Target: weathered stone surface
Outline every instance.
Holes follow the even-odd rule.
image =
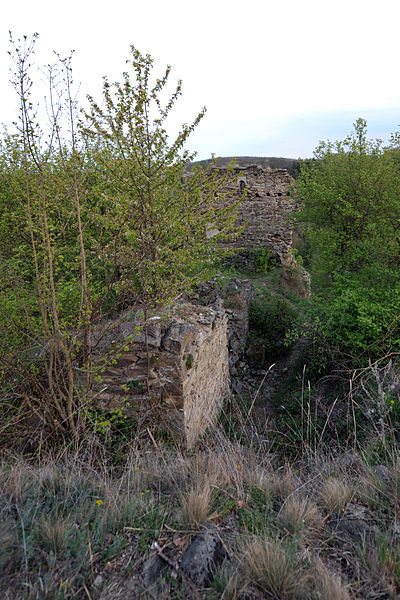
[[[181,351],[181,349],[187,347],[195,338],[198,332],[196,326],[185,322],[173,321],[169,326],[167,330],[163,336],[162,343],[163,348],[172,352],[176,353]],[[199,318],[196,322],[200,322]]]
[[[216,567],[221,563],[225,555],[225,552],[216,526],[212,523],[209,523],[200,534],[195,537],[192,543],[184,553],[180,562],[180,568],[186,577],[198,586],[202,586],[206,585]]]
[[[102,335],[94,331],[95,349],[98,364],[105,370],[95,392],[99,402],[106,408],[122,407],[128,412],[147,411],[156,407],[160,408],[157,419],[181,437],[189,447],[194,444],[198,436],[215,418],[229,392],[229,375],[227,329],[228,319],[223,310],[186,303],[180,303],[160,315],[147,320],[147,345],[146,340],[146,324],[137,320],[137,312],[130,309],[108,324],[101,324]]]
[[[229,363],[231,367],[237,364],[244,354],[247,339],[249,323],[249,308],[251,300],[254,298],[255,292],[254,288],[250,281],[246,280],[232,279],[227,285],[223,292],[223,302],[228,318]]]
[[[377,465],[371,466],[371,471],[375,479],[384,486],[388,488],[393,481],[393,473],[384,465]]]
[[[336,513],[332,513],[330,521],[330,526],[336,537],[345,542],[358,543],[370,543],[374,541],[378,532],[376,526],[370,523],[367,516],[354,510],[353,511],[349,509],[347,513],[342,516]]]
[[[147,320],[147,331],[142,327],[142,323],[139,321],[132,321],[122,322],[120,325],[120,330],[123,337],[127,338],[132,335],[132,341],[136,344],[148,344],[152,346],[159,347],[161,342],[161,321],[160,317],[156,316]]]
[[[198,436],[212,423],[222,407],[222,403],[229,393],[229,363],[227,333],[227,320],[224,313],[217,313],[217,316],[211,325],[211,332],[208,336],[200,335],[198,339],[199,347],[193,344],[189,349],[184,367],[186,376],[183,381],[184,408],[186,437],[188,446],[191,447],[195,442]],[[193,365],[189,366],[188,358],[193,357]]]
[[[246,194],[239,208],[238,225],[247,225],[242,234],[236,240],[225,242],[232,247],[249,249],[260,246],[269,247],[273,256],[277,258],[282,265],[292,264],[293,260],[291,253],[293,232],[287,222],[287,217],[297,206],[295,201],[291,195],[291,191],[294,181],[285,169],[277,169],[273,170],[256,165],[251,165],[246,167],[235,167],[229,182],[222,190],[225,197],[231,201],[239,200],[244,191]],[[226,168],[220,168],[221,173],[227,174]]]
[[[147,559],[144,564],[142,573],[143,583],[147,589],[156,586],[159,581],[160,577],[167,571],[168,565],[158,554],[154,554]]]
[[[237,363],[242,359],[245,350],[248,332],[249,322],[249,309],[250,303],[255,295],[255,290],[251,282],[245,279],[231,278],[221,290],[216,283],[212,281],[201,283],[196,289],[191,297],[191,301],[197,304],[214,307],[220,310],[224,310],[228,320],[228,330],[227,328],[230,373],[234,376]]]

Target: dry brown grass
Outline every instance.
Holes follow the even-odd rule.
[[[345,508],[347,504],[351,499],[354,493],[351,485],[345,479],[332,478],[328,478],[322,485],[320,493],[320,500],[329,512],[342,512]]]
[[[317,536],[323,525],[323,517],[317,505],[307,498],[299,498],[291,495],[282,507],[279,517],[280,525],[292,534],[301,534],[307,537]]]
[[[303,597],[308,577],[301,565],[294,556],[293,549],[289,548],[280,541],[265,539],[254,536],[243,541],[240,549],[241,555],[241,567],[245,577],[248,582],[256,585],[277,600],[301,598]]]
[[[16,527],[9,521],[0,521],[0,571],[7,569],[7,567],[18,563],[20,557],[21,549],[16,532]]]
[[[355,490],[355,497],[363,503],[368,505],[369,508],[373,510],[379,507],[381,503],[380,495],[380,491],[377,487],[374,480],[367,476],[363,476],[358,480]]]
[[[236,490],[237,495],[242,496],[248,477],[252,475],[257,468],[257,458],[251,449],[245,448],[236,443],[231,442],[222,436],[219,441],[221,445],[216,452],[210,451],[207,463],[207,471],[210,476],[214,478],[216,483],[222,486]]]
[[[39,522],[35,531],[35,540],[38,546],[46,552],[52,553],[56,556],[61,556],[65,548],[67,538],[71,531],[72,526],[69,520],[60,516],[56,516],[52,517],[46,518]]]
[[[2,465],[0,471],[0,496],[4,496],[7,500],[5,501],[12,502],[18,500],[33,484],[37,476],[37,471],[17,457],[12,459],[12,470]]]
[[[180,520],[183,527],[189,530],[197,530],[209,520],[211,514],[212,504],[212,487],[209,479],[200,478],[191,489],[183,493],[181,498],[180,515]]]
[[[215,575],[219,583],[217,590],[221,595],[221,599],[226,600],[237,600],[242,597],[241,593],[243,590],[243,581],[236,562],[235,563],[230,560],[225,560],[219,568]]]
[[[250,471],[246,475],[246,483],[249,488],[254,487],[263,491],[267,498],[272,497],[274,492],[275,487],[275,479],[273,474],[270,470],[256,467],[256,468]]]
[[[299,479],[294,472],[291,466],[286,465],[284,469],[280,472],[276,472],[271,479],[271,493],[276,497],[285,500],[297,490],[300,485]]]
[[[330,571],[323,563],[320,558],[316,557],[314,561],[312,572],[316,592],[317,592],[319,600],[350,600],[351,598],[349,591],[348,586],[344,585],[339,575]]]
[[[153,541],[158,541],[172,559],[178,561],[192,538],[188,533],[196,532],[214,515],[216,525],[229,558],[206,589],[199,589],[197,597],[219,597],[225,600],[235,600],[244,596],[288,600],[350,600],[354,593],[371,600],[396,596],[400,587],[398,543],[392,533],[396,507],[395,496],[388,498],[368,469],[347,472],[331,456],[316,462],[315,458],[296,463],[298,471],[279,462],[221,437],[221,445],[207,447],[205,443],[190,455],[162,446],[133,449],[122,469],[108,464],[92,465],[77,455],[69,455],[35,464],[16,459],[14,463],[4,463],[0,473],[0,567],[6,574],[7,581],[0,582],[0,597],[23,600],[24,586],[32,586],[31,598],[42,597],[57,597],[61,583],[54,565],[67,571],[72,597],[77,597],[83,580],[93,600],[103,591],[93,585],[93,574],[86,571],[92,553],[97,560],[94,574],[102,573],[106,599],[125,597],[127,593],[120,569],[127,547],[134,566],[132,573],[140,582],[142,564]],[[329,512],[342,512],[353,496],[369,506],[368,517],[377,530],[388,532],[388,540],[372,542],[361,557],[358,542],[344,550],[330,534]],[[176,597],[189,597],[178,577],[172,590]],[[43,587],[37,575],[41,571],[47,577]],[[96,523],[88,527],[90,539],[82,528],[84,523]],[[328,556],[329,565],[313,557]],[[107,562],[100,557],[105,549],[108,553]],[[75,551],[80,560],[71,560]],[[393,505],[391,511],[386,507],[390,500]]]

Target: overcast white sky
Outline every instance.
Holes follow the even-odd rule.
[[[72,0],[57,2],[46,0],[2,1],[0,31],[0,122],[10,123],[15,117],[15,97],[9,82],[8,29],[16,36],[39,32],[37,62],[49,63],[53,49],[63,53],[75,49],[74,72],[84,92],[100,98],[102,75],[118,80],[129,54],[129,47],[132,43],[142,52],[151,54],[160,68],[170,63],[173,67],[171,79],[183,79],[183,95],[174,111],[181,122],[190,121],[205,104],[209,110],[191,140],[190,147],[197,150],[199,158],[207,158],[213,152],[220,156],[239,155],[309,157],[320,139],[340,139],[350,131],[356,118],[360,116],[368,119],[370,136],[387,140],[390,132],[398,131],[400,116],[399,38],[400,0],[239,0],[140,0]]]

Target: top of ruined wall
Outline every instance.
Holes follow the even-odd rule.
[[[237,225],[246,225],[243,233],[236,239],[228,242],[228,246],[247,249],[260,246],[269,247],[273,255],[283,264],[291,263],[292,235],[292,230],[288,222],[288,216],[298,206],[291,195],[291,191],[294,181],[286,169],[276,169],[264,168],[258,165],[250,165],[245,167],[235,166],[229,177],[228,183],[222,187],[221,193],[230,201],[238,201],[244,196],[239,208]],[[214,167],[223,174],[230,173],[227,168]]]
[[[286,169],[291,176],[295,178],[299,175],[300,165],[300,160],[291,158],[279,157],[267,157],[245,156],[238,156],[234,158],[235,164],[241,167],[247,167],[255,164],[264,168],[279,169]],[[218,157],[215,161],[216,167],[227,167],[232,163],[233,157]],[[193,164],[206,168],[212,166],[214,163],[214,159],[206,159],[204,160],[195,161]]]

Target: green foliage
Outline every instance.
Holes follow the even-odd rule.
[[[276,265],[276,259],[271,257],[271,251],[269,247],[264,247],[260,245],[260,246],[256,248],[252,248],[250,251],[250,258],[254,272],[260,274],[265,274],[272,270]]]
[[[386,536],[381,535],[378,539],[377,544],[378,558],[381,569],[392,577],[396,585],[400,585],[400,544]]]
[[[327,299],[316,298],[321,316],[320,330],[323,335],[332,347],[354,356],[364,353],[371,356],[375,356],[400,350],[400,283],[398,282],[391,287],[377,284],[373,287],[361,285],[356,278],[344,277],[337,276],[331,286],[329,295]]]
[[[292,254],[292,255],[296,261],[297,265],[302,266],[303,266],[304,262],[303,258],[300,252],[297,248],[294,247],[291,252]]]
[[[274,358],[287,352],[290,343],[286,343],[286,337],[294,321],[295,315],[295,310],[286,299],[264,293],[259,295],[251,302],[249,310],[249,334],[252,351],[262,355],[262,362],[268,359]]]
[[[272,503],[268,493],[256,486],[252,486],[249,491],[249,496],[245,505],[237,509],[240,526],[250,533],[266,535],[273,527],[274,517],[272,510]]]
[[[399,267],[400,253],[400,238],[399,233],[400,211],[399,197],[400,189],[400,173],[393,147],[384,148],[381,141],[368,141],[366,135],[366,122],[360,118],[355,124],[355,131],[342,142],[322,142],[315,152],[315,161],[303,164],[300,177],[296,184],[298,194],[303,203],[303,209],[297,218],[307,224],[306,234],[311,241],[314,249],[313,278],[316,285],[329,285],[335,273],[355,275],[364,282],[378,275],[377,266],[385,270],[384,277],[391,278]]]
[[[189,166],[195,156],[184,149],[186,141],[205,114],[204,107],[190,125],[185,124],[172,143],[167,139],[166,121],[181,92],[181,81],[174,91],[164,102],[171,67],[167,68],[162,78],[152,76],[153,60],[149,55],[144,56],[132,46],[132,57],[129,63],[135,76],[123,72],[123,83],[110,84],[105,77],[103,88],[103,107],[89,96],[90,108],[85,134],[92,143],[92,159],[96,165],[102,193],[107,200],[105,223],[111,234],[105,240],[109,265],[117,265],[120,275],[117,287],[119,295],[136,298],[147,308],[157,308],[170,301],[175,295],[193,284],[194,274],[200,263],[205,266],[224,253],[217,243],[232,233],[236,214],[235,207],[224,205],[218,191],[225,181],[215,170]],[[211,225],[217,234],[211,237],[207,235]],[[201,278],[201,270],[196,274],[196,279]]]
[[[303,207],[295,219],[302,224],[307,246],[311,249],[310,265],[312,278],[313,301],[323,334],[330,347],[351,356],[373,356],[400,349],[400,171],[398,165],[398,137],[393,136],[390,147],[383,147],[381,140],[369,141],[366,136],[366,122],[360,118],[355,124],[354,131],[342,142],[322,142],[315,152],[315,160],[303,164],[296,188]]]
[[[186,360],[186,367],[187,369],[191,369],[194,363],[194,359],[192,354],[188,354]]]
[[[109,315],[127,305],[141,304],[145,322],[151,311],[166,304],[202,277],[202,273],[215,258],[226,253],[219,245],[220,241],[233,234],[237,208],[224,202],[219,191],[225,180],[213,169],[190,168],[193,157],[183,146],[205,113],[204,108],[189,126],[184,124],[173,142],[168,139],[166,121],[181,93],[181,81],[168,98],[167,89],[170,66],[161,78],[153,77],[153,59],[131,47],[130,73],[124,71],[121,83],[110,84],[105,77],[102,102],[89,98],[90,109],[85,117],[74,99],[71,59],[66,59],[49,68],[50,126],[41,123],[33,110],[35,85],[31,64],[37,38],[13,41],[14,85],[20,106],[20,116],[15,133],[5,131],[0,144],[0,324],[2,332],[0,343],[0,382],[14,381],[14,406],[23,405],[45,425],[62,434],[84,430],[87,419],[94,419],[104,435],[125,420],[119,413],[95,416],[91,412],[91,391],[101,375],[93,352],[93,329]],[[207,235],[211,227],[215,235]]]

